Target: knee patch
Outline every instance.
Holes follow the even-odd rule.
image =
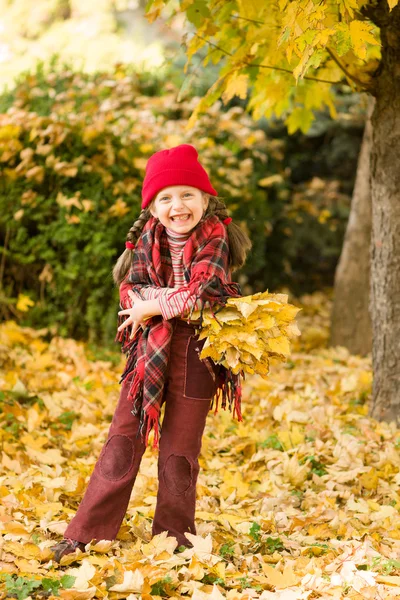
[[[100,464],[100,468],[103,475],[106,479],[113,480],[121,479],[127,474],[131,467],[133,460],[134,452],[133,443],[129,436],[117,434],[119,435],[114,435],[107,441]]]
[[[169,492],[176,495],[179,495],[185,492],[190,486],[192,481],[191,465],[185,456],[170,455],[166,462],[164,470],[164,478],[165,484]]]

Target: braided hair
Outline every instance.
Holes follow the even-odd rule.
[[[239,269],[244,265],[248,251],[251,249],[252,245],[248,236],[239,226],[232,222],[226,225],[227,229],[229,244],[229,266],[232,271]],[[113,269],[112,274],[114,282],[118,287],[124,279],[131,267],[133,255],[132,250],[126,248],[117,261]],[[152,202],[147,209],[142,210],[139,216],[127,233],[126,241],[136,244],[148,219],[152,216],[150,210]],[[209,203],[204,216],[215,215],[222,221],[229,217],[228,210],[222,199],[203,192],[203,195],[209,199]]]
[[[126,248],[124,252],[121,254],[112,270],[112,274],[114,282],[118,287],[124,279],[131,267],[133,254],[129,248]],[[142,210],[137,219],[136,219],[126,235],[126,241],[136,244],[146,223],[152,215],[151,214],[149,208]]]
[[[238,225],[231,221],[227,226],[226,224],[229,243],[229,265],[231,270],[234,271],[240,269],[245,263],[247,254],[252,246],[251,240],[248,236]],[[214,214],[222,221],[229,217],[228,210],[222,198],[209,195],[209,203],[205,215]]]

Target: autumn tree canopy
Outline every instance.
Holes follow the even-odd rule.
[[[220,76],[193,112],[190,124],[220,96],[225,103],[236,95],[244,99],[249,93],[248,106],[255,119],[274,116],[284,118],[290,134],[299,129],[306,132],[314,118],[313,111],[327,106],[333,118],[336,114],[333,92],[335,84],[345,81],[355,90],[370,90],[373,86],[373,74],[379,64],[380,52],[379,28],[367,17],[368,2],[364,0],[337,0],[317,2],[312,0],[279,0],[267,3],[263,0],[232,0],[224,3],[219,0],[184,0],[177,5],[169,0],[149,0],[147,18],[152,21],[162,14],[163,8],[174,6],[172,16],[183,11],[193,30],[186,33],[184,39],[187,46],[187,71],[194,55],[203,47],[208,51],[202,65],[221,63]],[[388,0],[388,10],[392,10],[399,0]]]
[[[167,6],[173,13],[185,13],[191,29],[185,34],[188,61],[205,45],[207,52],[203,65],[210,61],[220,65],[219,77],[197,105],[188,123],[190,129],[198,117],[220,96],[225,103],[235,95],[248,100],[248,107],[255,118],[276,116],[284,119],[290,134],[300,128],[306,132],[312,121],[315,110],[327,107],[335,117],[333,91],[339,82],[345,81],[355,90],[369,92],[376,100],[372,117],[371,171],[370,176],[372,215],[372,231],[370,243],[371,270],[369,311],[371,315],[373,338],[374,388],[372,405],[376,415],[382,418],[400,420],[400,356],[398,350],[398,340],[400,336],[400,304],[396,301],[400,284],[400,239],[398,228],[400,221],[400,123],[398,117],[400,109],[400,7],[397,0],[276,0],[268,3],[263,0],[232,0],[224,3],[219,0],[184,0],[177,5],[170,0],[149,0],[147,7],[149,21],[155,20]]]

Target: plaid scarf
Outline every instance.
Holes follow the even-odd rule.
[[[130,384],[128,399],[133,401],[132,415],[141,415],[137,437],[141,434],[143,441],[147,445],[149,433],[154,426],[154,440],[153,447],[158,448],[160,425],[160,413],[173,329],[172,322],[157,315],[147,320],[144,329],[139,328],[131,340],[128,326],[119,332],[114,340],[122,343],[122,351],[128,355],[127,363],[119,383],[126,379]],[[187,290],[202,302],[201,315],[207,304],[211,309],[215,306],[223,308],[228,297],[239,297],[241,293],[239,284],[228,281],[229,264],[229,248],[226,228],[216,215],[211,215],[202,219],[193,230],[184,247],[183,254],[183,266],[186,286],[176,291]],[[174,287],[172,263],[167,236],[164,226],[152,216],[145,225],[135,248],[132,266],[120,287],[120,292],[127,287],[140,295],[140,286],[147,285],[166,287]],[[236,410],[238,421],[242,421],[241,408],[241,374],[235,374],[221,365],[216,392],[209,409],[216,398],[215,415],[218,410],[219,399],[224,410],[228,399],[230,411],[233,403],[233,418]],[[118,326],[125,321],[127,315],[118,315]],[[186,320],[189,322],[194,306]],[[197,327],[201,328],[201,316]]]

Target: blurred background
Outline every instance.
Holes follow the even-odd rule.
[[[118,292],[111,278],[111,269],[124,248],[126,233],[140,211],[140,193],[146,160],[154,151],[187,142],[195,145],[215,187],[225,200],[234,219],[250,234],[254,247],[245,267],[234,277],[242,284],[244,294],[260,291],[287,291],[296,297],[320,291],[330,297],[346,228],[367,109],[364,100],[342,83],[335,89],[338,118],[332,121],[327,111],[319,113],[309,132],[288,135],[286,126],[277,119],[252,120],[247,111],[246,101],[236,97],[225,105],[219,99],[190,131],[185,127],[195,105],[217,77],[217,68],[210,62],[203,67],[201,50],[184,73],[183,21],[179,16],[170,22],[167,14],[151,23],[145,18],[145,0],[13,0],[0,0],[0,163],[2,170],[0,182],[0,307],[2,319],[13,319],[22,325],[48,327],[53,334],[114,346]]]

